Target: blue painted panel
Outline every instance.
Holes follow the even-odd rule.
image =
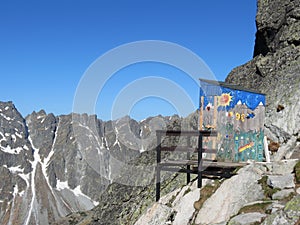
[[[244,161],[251,159],[258,161],[263,161],[263,141],[264,135],[263,124],[265,101],[265,95],[241,88],[240,90],[237,87],[231,88],[232,86],[226,84],[222,86],[215,82],[205,82],[201,81],[200,96],[204,96],[203,117],[203,129],[210,129],[214,116],[214,110],[210,110],[216,103],[218,108],[217,119],[217,129],[219,133],[219,147],[217,156],[218,160]],[[217,97],[217,102],[214,102],[215,97]],[[247,107],[240,107],[241,104]]]
[[[204,107],[206,107],[209,103],[213,104],[213,96],[222,96],[222,94],[228,94],[231,96],[231,100],[227,106],[220,106],[222,107],[217,110],[224,110],[228,111],[230,109],[234,108],[235,105],[239,102],[246,105],[249,109],[254,110],[259,104],[263,104],[265,107],[265,95],[248,91],[240,90],[233,89],[216,85],[210,84],[205,84],[205,82],[201,82],[200,95],[200,96],[204,96]]]

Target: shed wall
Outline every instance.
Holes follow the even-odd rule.
[[[218,152],[216,156],[209,156],[220,161],[234,161],[234,162],[251,160],[260,161],[264,161],[264,151],[263,147],[264,133],[265,97],[263,94],[221,86],[204,82],[201,82],[200,97],[200,108],[199,129],[205,130],[208,129],[216,129],[219,133],[217,140],[206,140],[206,145],[217,145]]]

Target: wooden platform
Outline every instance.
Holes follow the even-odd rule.
[[[204,169],[201,171],[205,171],[205,168],[211,168],[209,167],[222,168],[235,168],[242,167],[248,164],[249,163],[237,162],[222,162],[206,160],[203,160],[202,168],[203,167]],[[161,161],[159,165],[160,167],[169,166],[177,166],[188,165],[198,167],[198,161],[194,160],[173,160],[175,161],[169,160],[165,161]]]
[[[187,183],[191,182],[190,181],[190,174],[197,174],[198,188],[202,188],[202,178],[204,177],[215,178],[230,177],[234,175],[234,169],[247,165],[247,163],[239,162],[223,162],[205,159],[202,156],[203,153],[216,153],[218,149],[211,149],[203,148],[203,137],[217,137],[217,131],[185,131],[163,130],[159,130],[156,132],[157,138],[157,145],[156,149],[157,153],[156,180],[156,198],[157,202],[160,198],[160,195],[161,171],[167,171],[183,173],[187,173]],[[163,146],[162,148],[161,142],[163,136],[178,136],[187,138],[187,146]],[[161,154],[163,151],[172,152],[176,152],[183,153],[181,159],[177,160],[171,160],[167,159],[161,160]],[[190,137],[198,137],[198,143],[197,147],[190,147]],[[196,152],[197,159],[191,159],[191,154]]]

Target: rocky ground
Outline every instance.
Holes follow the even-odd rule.
[[[297,164],[298,160],[285,160],[281,161],[268,163],[253,163],[240,169],[237,175],[229,179],[217,181],[211,180],[205,180],[205,185],[200,191],[196,186],[196,182],[175,190],[161,198],[159,202],[153,203],[147,210],[138,220],[134,225],[153,224],[170,224],[177,225],[188,224],[211,225],[241,225],[262,224],[266,225],[273,224],[294,224],[300,220],[300,190],[299,175],[300,163]],[[205,198],[205,201],[201,201],[201,198]]]

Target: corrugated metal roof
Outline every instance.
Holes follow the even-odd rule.
[[[222,81],[210,80],[204,79],[200,79],[199,78],[200,82],[204,82],[212,85],[220,86],[236,90],[238,90],[250,92],[263,95],[267,95],[265,94],[252,89],[248,89],[238,85],[230,84]]]

